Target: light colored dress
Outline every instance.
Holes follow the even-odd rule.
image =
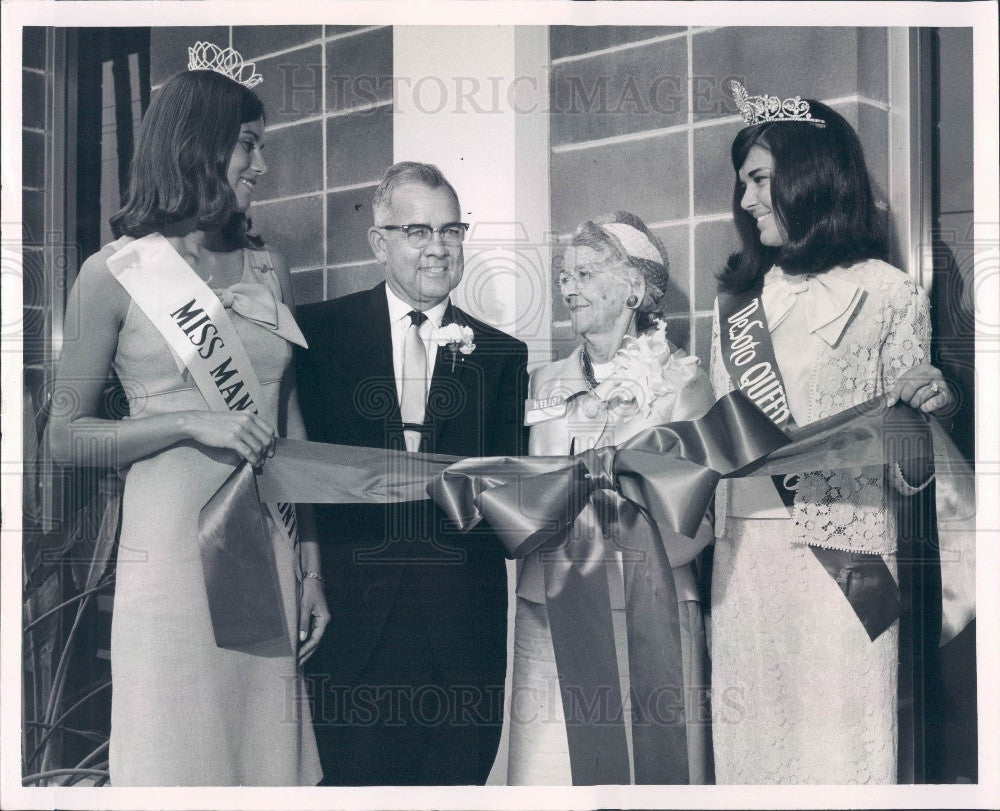
[[[510,744],[507,781],[509,785],[573,785],[565,719],[546,607],[543,565],[536,551],[519,564],[515,622],[512,691],[510,698]],[[584,409],[585,397],[571,401],[565,415],[532,425],[530,437],[530,455],[565,455],[621,443],[653,425],[701,416],[714,403],[707,375],[681,350],[675,350],[663,368],[663,378],[670,383],[674,393],[658,401],[657,411],[624,418],[606,410],[589,417]],[[685,714],[688,719],[702,719],[688,725],[689,770],[691,783],[707,783],[709,750],[706,699],[708,677],[705,632],[693,563],[674,568],[680,618],[685,688]],[[535,400],[569,396],[588,389],[578,347],[569,357],[536,369],[531,376],[530,397]],[[619,568],[608,567],[610,594],[625,718],[629,717],[628,694],[629,676],[624,589],[619,552]],[[610,364],[594,364],[595,378],[603,382],[612,371]],[[630,751],[632,727],[624,725]]]
[[[807,545],[881,554],[895,576],[895,529],[884,499],[881,466],[816,472],[800,477],[790,515],[768,479],[747,480],[720,487],[716,499],[716,534],[712,594],[712,666],[713,736],[717,782],[732,784],[847,784],[896,782],[898,621],[872,642],[841,590]],[[803,426],[887,392],[903,372],[928,358],[930,333],[927,298],[908,276],[882,261],[870,260],[809,278],[786,276],[778,267],[767,273],[762,299],[794,423]],[[716,312],[711,373],[717,397],[734,389],[723,363]]]
[[[235,467],[230,454],[184,442],[132,464],[125,483],[112,627],[111,656],[113,689],[110,754],[111,783],[116,786],[315,785],[321,776],[305,691],[295,657],[263,657],[216,647],[209,614],[198,541],[198,512]],[[138,306],[131,302],[120,333],[114,366],[128,397],[131,416],[138,418],[187,410],[209,410],[188,372],[182,373],[161,335]],[[276,425],[280,382],[292,353],[285,339],[227,309],[262,384],[263,401],[257,403],[262,416]],[[292,651],[297,647],[298,555],[271,527]],[[280,302],[281,292],[266,251],[246,251],[242,282],[265,285]]]

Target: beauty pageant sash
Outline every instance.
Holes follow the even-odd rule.
[[[619,784],[630,782],[621,696],[607,690],[618,681],[605,565],[619,549],[626,562],[626,621],[628,626],[635,776],[637,783],[672,784],[688,782],[685,723],[710,723],[710,719],[685,719],[672,567],[690,561],[701,548],[693,539],[720,478],[791,475],[799,472],[914,459],[927,452],[927,419],[905,405],[887,409],[882,397],[786,435],[740,392],[726,394],[701,419],[651,428],[622,445],[565,457],[459,458],[417,453],[420,464],[402,465],[399,451],[331,445],[282,439],[258,476],[246,463],[239,466],[201,512],[202,543],[213,544],[236,533],[264,531],[244,518],[260,500],[305,503],[388,503],[432,497],[463,530],[487,520],[512,559],[543,549],[549,610],[564,708],[570,708],[568,728],[574,783]],[[933,598],[932,584],[920,577],[913,598]],[[937,644],[934,628],[920,620],[920,632]],[[609,514],[618,516],[616,527],[603,523]]]
[[[785,388],[775,356],[761,297],[735,296],[719,291],[718,298],[721,348],[724,364],[735,387],[742,392],[770,419],[781,429],[789,422],[790,415]]]
[[[191,376],[212,411],[248,411],[255,413],[262,396],[261,385],[240,337],[222,302],[161,234],[154,233],[126,244],[107,260],[110,271],[152,323]],[[202,564],[216,644],[224,648],[271,656],[293,655],[272,545],[265,528],[268,512],[285,544],[296,544],[295,510],[290,503],[256,502],[244,504],[239,519],[248,524],[243,531],[212,537],[212,543],[201,542]]]
[[[721,350],[725,366],[734,386],[748,396],[760,410],[781,429],[789,425],[790,415],[785,388],[775,356],[771,335],[760,296],[734,295],[719,291],[718,297]],[[873,640],[886,630],[900,616],[902,595],[895,579],[881,555],[810,546],[811,550],[837,584]],[[785,477],[776,477],[772,480],[781,499],[790,512],[794,503],[795,491],[787,486]]]

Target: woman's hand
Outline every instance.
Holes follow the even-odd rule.
[[[887,405],[891,407],[900,401],[926,413],[940,410],[950,407],[954,401],[954,397],[940,370],[927,362],[911,368],[901,375],[893,388],[887,395]]]
[[[269,456],[273,455],[276,432],[274,427],[260,416],[246,411],[222,413],[203,411],[192,411],[183,413],[182,424],[185,434],[200,444],[209,447],[231,449],[255,467],[259,467]]]
[[[323,580],[313,577],[304,577],[303,582],[299,621],[299,641],[298,662],[300,666],[310,657],[315,650],[331,618],[323,591]]]

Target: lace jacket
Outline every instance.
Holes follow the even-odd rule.
[[[906,274],[881,260],[867,260],[847,268],[835,268],[824,274],[843,291],[853,286],[861,293],[850,299],[849,311],[841,313],[839,336],[813,328],[812,332],[825,336],[812,342],[818,348],[808,377],[807,416],[798,420],[802,425],[830,416],[890,390],[902,373],[929,358],[930,330],[929,309],[926,295]],[[798,537],[806,544],[843,550],[890,554],[895,553],[895,532],[888,526],[881,465],[804,473],[797,484],[791,518],[799,529]],[[725,367],[721,352],[718,312],[715,308],[710,376],[717,397],[735,389]],[[724,534],[728,491],[723,485],[717,495],[717,536]],[[807,282],[773,271],[799,285]]]

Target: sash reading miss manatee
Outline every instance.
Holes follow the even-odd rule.
[[[170,314],[179,328],[188,338],[200,357],[205,360],[221,357],[224,353],[215,351],[225,349],[225,343],[211,317],[202,309],[196,306],[196,300],[192,299]],[[220,363],[209,370],[214,383],[230,410],[239,411],[250,409],[256,411],[253,400],[236,368],[231,368],[233,361],[232,356],[227,356]]]

